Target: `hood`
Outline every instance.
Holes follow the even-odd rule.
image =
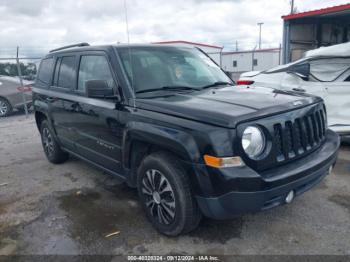
[[[261,73],[261,71],[250,71],[243,73],[239,76],[242,77],[252,77],[257,75]]]
[[[274,90],[270,88],[242,86],[229,86],[224,88],[199,91],[195,91],[190,93],[174,94],[160,97],[144,98],[137,98],[136,103],[138,108],[162,113],[180,117],[227,128],[235,128],[238,123],[252,120],[300,108],[321,101],[321,99],[310,95],[300,94]]]

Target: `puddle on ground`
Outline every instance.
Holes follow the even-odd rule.
[[[76,177],[75,178],[71,172],[67,172],[60,175],[63,176],[69,179],[70,179],[70,181],[74,183],[75,182],[78,180]]]
[[[350,212],[350,195],[346,195],[338,194],[337,195],[333,195],[328,198],[330,201],[345,208]]]
[[[214,220],[207,218],[203,218],[198,228],[194,231],[189,234],[189,236],[198,238],[211,243],[216,242],[224,244],[229,240],[233,238],[240,238],[242,230],[243,224],[243,217],[238,217],[231,220]]]
[[[96,202],[102,197],[98,192],[88,191],[75,191],[68,194],[60,197],[60,203],[59,207],[67,212],[67,216],[74,224],[74,228],[72,236],[75,238],[85,237],[86,234],[96,233],[101,234],[106,234],[111,230],[115,229],[115,217],[118,215],[113,210],[109,208],[104,209],[102,204]]]
[[[108,191],[114,194],[115,197],[119,200],[131,200],[138,201],[138,197],[137,190],[128,186],[124,183],[120,184],[106,185],[102,186]]]
[[[72,238],[80,242],[85,247],[95,247],[97,243],[102,243],[111,242],[117,245],[128,245],[135,246],[151,240],[156,233],[150,233],[151,227],[143,213],[140,206],[133,199],[137,198],[135,190],[130,189],[126,186],[113,186],[109,192],[104,191],[100,192],[89,189],[84,189],[72,191],[58,197],[59,203],[59,208],[65,212],[69,223],[68,230]],[[117,231],[121,232],[117,235],[106,239],[106,235]],[[137,241],[128,241],[137,235]]]
[[[96,191],[84,189],[78,195],[76,190],[59,197],[59,207],[67,213],[67,217],[71,222],[70,231],[72,238],[84,243],[86,246],[99,239],[105,239],[105,235],[117,231],[121,233],[115,239],[123,239],[123,244],[130,246],[136,246],[148,242],[157,241],[161,236],[152,226],[148,221],[141,207],[138,203],[137,191],[124,184],[117,184],[119,185],[104,186],[104,189],[109,190],[102,193]],[[241,234],[243,223],[242,217],[226,221],[217,221],[204,218],[197,229],[188,235],[194,238],[194,241],[202,241],[211,243],[215,242],[224,244],[229,240],[233,238],[239,238]]]

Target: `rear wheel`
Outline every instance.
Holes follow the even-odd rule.
[[[148,156],[143,160],[138,173],[138,189],[140,200],[148,218],[156,229],[163,234],[170,236],[174,236],[191,231],[197,227],[200,221],[202,215],[192,194],[188,177],[188,175],[179,160],[170,154],[165,152],[157,152]]]
[[[11,114],[12,110],[13,110],[11,105],[6,99],[2,98],[0,98],[0,117],[5,117]]]
[[[42,143],[43,148],[46,156],[49,161],[55,164],[57,164],[65,162],[68,158],[68,153],[64,152],[60,147],[58,143],[53,135],[53,133],[50,128],[48,123],[47,120],[43,120],[40,126]]]

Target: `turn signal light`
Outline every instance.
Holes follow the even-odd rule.
[[[208,166],[216,168],[235,167],[242,166],[245,165],[240,157],[230,157],[220,158],[208,155],[204,155],[205,164]]]

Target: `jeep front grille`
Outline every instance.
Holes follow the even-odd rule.
[[[274,124],[273,142],[276,154],[276,160],[279,162],[289,159],[291,159],[297,156],[302,155],[306,152],[315,149],[324,140],[326,128],[325,123],[324,110],[320,109],[309,115],[294,119],[294,121],[287,121],[283,123]]]
[[[242,134],[244,130],[247,126],[254,125],[260,126],[262,130],[264,130],[267,142],[266,153],[256,159],[252,159],[245,155],[244,150],[240,148],[243,159],[247,165],[258,171],[262,171],[279,166],[303,157],[314,151],[322,145],[325,140],[326,132],[326,111],[323,103],[318,103],[284,113],[241,124],[238,129],[238,133]]]

